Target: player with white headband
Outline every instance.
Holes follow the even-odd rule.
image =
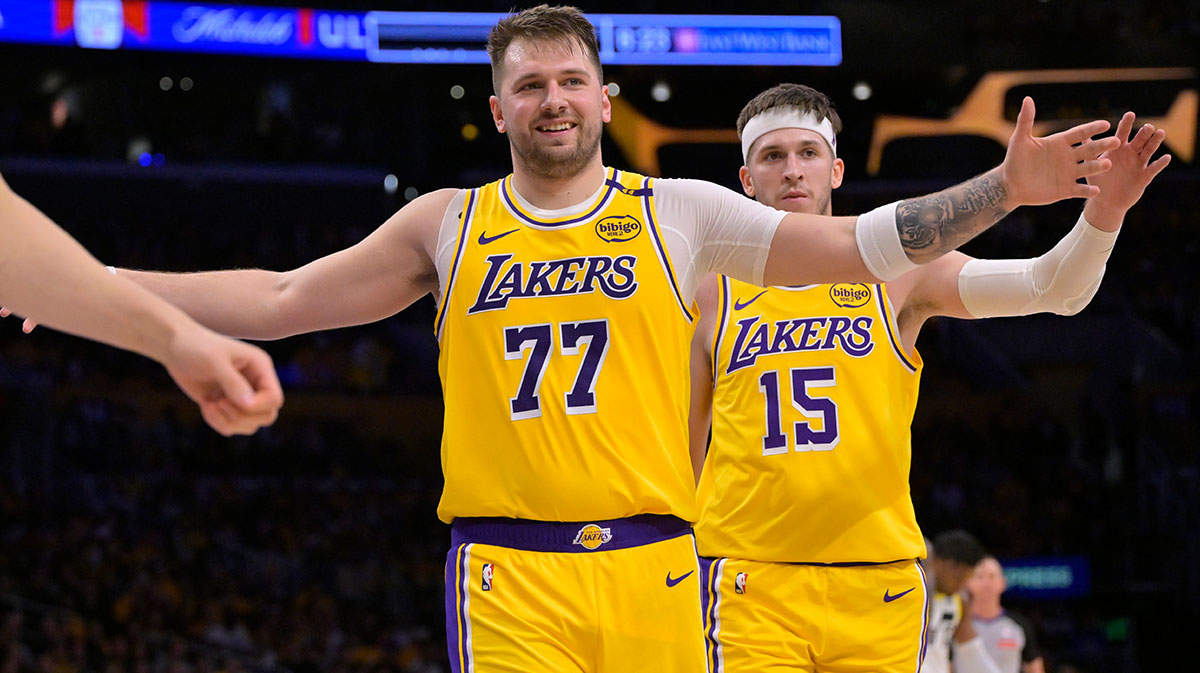
[[[919,562],[926,550],[909,495],[910,431],[922,362],[914,344],[924,322],[933,316],[980,318],[1046,312],[1074,314],[1095,295],[1124,215],[1169,161],[1169,155],[1148,163],[1166,134],[1146,124],[1130,139],[1135,116],[1128,112],[1117,125],[1118,146],[1105,154],[1113,168],[1087,180],[1101,191],[1087,201],[1077,225],[1047,253],[1034,259],[979,260],[955,251],[883,283],[759,287],[722,275],[707,275],[696,292],[701,314],[693,342],[690,434],[693,466],[699,473],[700,518],[695,530],[701,562],[710,671],[915,672],[923,655],[929,597]],[[739,173],[745,194],[777,209],[802,213],[831,215],[831,194],[842,182],[845,162],[835,154],[841,121],[826,95],[802,85],[784,84],[763,92],[745,106],[738,121],[744,161]],[[965,640],[956,647],[956,671],[988,671],[986,654]],[[894,203],[863,217],[902,215]],[[958,204],[926,202],[922,208],[971,207],[969,198]]]

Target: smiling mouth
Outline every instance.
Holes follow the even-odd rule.
[[[571,130],[577,125],[573,122],[562,122],[558,123],[537,126],[536,128],[539,132],[548,133],[559,133]]]

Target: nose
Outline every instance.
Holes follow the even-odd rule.
[[[546,86],[544,90],[545,94],[542,104],[543,110],[554,113],[566,109],[566,101],[563,95],[563,90],[557,82],[550,81]]]
[[[804,171],[802,163],[799,157],[793,153],[789,153],[786,158],[783,177],[787,180],[792,180],[797,181],[802,179]]]

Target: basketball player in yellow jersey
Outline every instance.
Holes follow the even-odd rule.
[[[1035,260],[975,261],[956,251],[883,283],[781,284],[765,288],[726,276],[707,276],[697,293],[701,316],[693,343],[691,441],[694,469],[698,470],[700,518],[695,530],[702,561],[709,663],[714,671],[829,671],[916,672],[923,651],[928,597],[918,561],[925,548],[909,495],[910,429],[922,363],[914,345],[923,322],[934,314],[967,318],[1051,311],[1073,314],[1094,295],[1123,215],[1170,157],[1146,164],[1165,134],[1145,125],[1131,141],[1132,112],[1117,127],[1118,145],[1105,154],[1115,168],[1089,180],[1101,190],[1086,203],[1083,220],[1050,252]],[[832,190],[840,185],[845,165],[835,152],[841,123],[828,98],[807,86],[787,84],[765,91],[745,106],[737,123],[745,160],[740,175],[745,192],[764,204],[793,212],[829,215]]]
[[[513,174],[483,188],[439,190],[412,201],[359,244],[286,273],[244,270],[189,274],[119,271],[172,300],[202,323],[228,334],[268,339],[385,319],[427,293],[435,294],[445,417],[441,457],[446,481],[438,515],[454,527],[447,567],[447,622],[451,660],[456,671],[694,673],[705,669],[698,566],[690,525],[698,517],[687,447],[688,352],[696,284],[705,273],[720,272],[753,283],[868,282],[893,278],[958,246],[1018,205],[1045,203],[1099,191],[1075,181],[1111,167],[1098,155],[1120,143],[1109,137],[1074,146],[1109,127],[1102,120],[1044,138],[1032,137],[1033,107],[1028,100],[1003,165],[962,185],[856,217],[836,218],[781,212],[704,181],[648,179],[605,167],[599,153],[601,129],[610,116],[594,27],[575,8],[539,6],[498,22],[489,38],[495,94],[490,100],[495,127],[510,138]]]

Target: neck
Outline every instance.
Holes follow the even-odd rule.
[[[605,179],[606,170],[597,152],[597,158],[581,171],[575,175],[559,178],[540,176],[522,168],[514,155],[513,187],[522,197],[538,208],[555,210],[575,205],[599,190]]]
[[[984,619],[993,619],[999,616],[1002,612],[1002,608],[998,600],[993,602],[981,602],[979,598],[975,598],[972,603],[971,608],[972,616]]]

